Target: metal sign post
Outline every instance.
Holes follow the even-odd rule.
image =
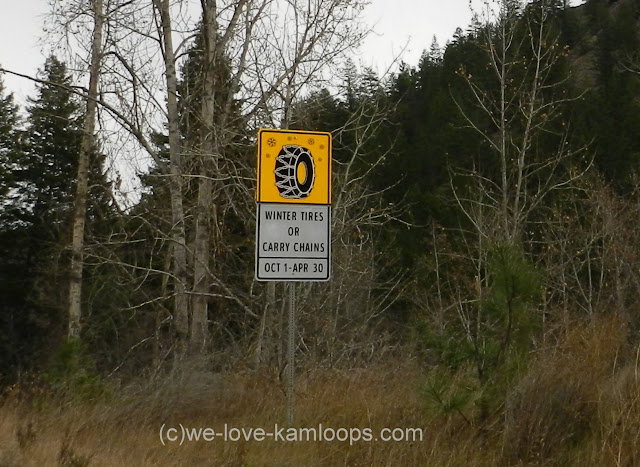
[[[331,190],[332,138],[330,133],[308,131],[263,129],[258,133],[256,247],[255,275],[258,281],[288,281],[289,293],[289,307],[287,419],[288,426],[293,426],[294,386],[294,374],[296,342],[296,281],[326,281],[330,279],[331,260]]]
[[[293,424],[294,390],[294,379],[295,357],[296,341],[295,337],[296,333],[296,324],[295,320],[296,310],[296,283],[292,281],[293,282],[289,282],[289,315],[288,324],[289,328],[288,343],[288,379],[287,402],[287,426],[292,428]]]

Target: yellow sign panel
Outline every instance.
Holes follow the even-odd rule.
[[[331,204],[331,170],[332,138],[330,133],[324,132],[289,130],[261,129],[258,135],[258,175],[257,202],[316,204]]]

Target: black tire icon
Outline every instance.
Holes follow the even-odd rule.
[[[285,145],[282,149],[276,159],[275,170],[274,169],[276,185],[282,198],[289,199],[303,199],[308,197],[313,188],[315,177],[315,168],[313,158],[309,150],[301,146],[293,145]],[[302,163],[305,167],[305,179],[302,183],[298,179],[298,168]]]

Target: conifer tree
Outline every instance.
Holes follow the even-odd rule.
[[[14,184],[12,172],[15,162],[15,156],[18,136],[17,129],[18,121],[17,106],[13,103],[13,94],[6,94],[4,84],[0,75],[0,220],[6,216],[4,216],[9,204],[10,190]]]
[[[71,79],[67,72],[66,65],[53,56],[47,59],[42,74],[44,84],[39,85],[36,98],[30,99],[28,126],[25,135],[25,151],[19,174],[23,187],[23,198],[29,206],[29,212],[26,217],[31,225],[40,227],[49,231],[44,238],[51,242],[58,242],[63,226],[68,223],[73,197],[81,132],[79,117],[79,105],[69,88]]]
[[[17,146],[17,129],[18,121],[17,106],[13,103],[13,94],[6,94],[4,84],[0,76],[0,196],[2,200],[2,204],[0,204],[1,214],[6,208],[6,199],[13,184],[12,176],[11,172],[13,167],[15,155],[15,150]]]
[[[2,323],[2,335],[6,343],[5,364],[11,367],[26,369],[35,367],[42,363],[47,353],[64,327],[63,298],[58,291],[64,280],[65,262],[61,240],[68,226],[77,161],[79,134],[77,123],[78,105],[68,87],[70,83],[65,64],[50,56],[39,76],[43,82],[37,86],[35,97],[28,100],[26,128],[20,132],[20,141],[14,128],[12,146],[2,151],[4,166],[10,170],[9,191],[3,201],[2,237],[0,243],[8,269],[2,272],[2,283],[7,285],[5,322]],[[8,119],[16,122],[15,115]]]
[[[81,106],[71,88],[71,78],[64,63],[51,55],[40,72],[35,97],[28,99],[26,124],[22,131],[10,130],[10,123],[18,121],[13,107],[13,113],[0,111],[0,120],[6,121],[7,134],[1,130],[3,167],[9,168],[10,181],[6,176],[8,191],[3,198],[2,223],[0,243],[7,266],[1,282],[11,288],[7,297],[8,311],[0,332],[7,342],[7,364],[14,367],[30,368],[46,364],[47,356],[65,334],[66,318],[64,307],[65,299],[63,292],[68,277],[69,257],[66,247],[68,243],[82,133]],[[102,155],[93,153],[96,170],[90,174],[92,189],[90,214],[94,220],[108,208],[102,166]],[[10,102],[10,97],[2,99],[3,103]]]
[[[24,303],[23,281],[25,277],[25,272],[21,260],[21,249],[19,229],[19,224],[14,214],[16,203],[15,197],[16,191],[16,183],[14,175],[19,149],[19,133],[17,127],[19,122],[17,106],[13,103],[13,95],[5,91],[4,83],[0,77],[0,254],[2,258],[0,262],[0,299],[3,307],[0,316],[0,374],[8,374],[8,369],[18,364],[18,358],[16,332],[16,322]]]

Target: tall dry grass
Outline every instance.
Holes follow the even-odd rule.
[[[638,360],[640,347],[632,345],[625,320],[617,316],[595,317],[591,323],[573,326],[557,344],[540,352],[527,373],[510,392],[507,403],[503,436],[503,458],[509,465],[514,463],[556,465],[631,466],[640,465],[640,369]]]
[[[414,360],[388,362],[366,368],[342,369],[308,369],[298,373],[296,385],[295,424],[300,427],[371,428],[376,436],[381,428],[424,428],[423,441],[389,442],[331,442],[323,441],[285,442],[273,440],[225,442],[220,439],[162,446],[159,436],[160,425],[223,428],[224,424],[240,428],[262,427],[269,431],[276,423],[282,426],[286,418],[284,388],[276,376],[249,370],[214,374],[199,364],[151,382],[142,380],[107,392],[93,402],[48,396],[38,386],[7,392],[0,405],[0,466],[223,465],[227,466],[414,465],[454,466],[525,465],[627,466],[640,465],[640,348],[631,344],[624,321],[614,317],[597,319],[588,325],[575,326],[553,346],[539,350],[529,370],[509,391],[499,423],[492,419],[490,428],[475,420],[466,420],[455,414],[437,414],[422,396],[428,372]]]
[[[424,440],[408,442],[335,442],[229,441],[215,440],[163,446],[158,436],[162,423],[168,426],[211,427],[221,432],[225,423],[235,427],[262,427],[269,432],[276,423],[283,427],[286,419],[286,399],[282,383],[268,374],[248,371],[235,374],[214,374],[195,368],[174,374],[155,384],[130,385],[100,402],[73,402],[62,404],[40,401],[41,395],[26,401],[14,395],[5,399],[0,411],[0,466],[83,465],[266,465],[283,466],[316,465],[460,465],[472,456],[488,466],[492,463],[491,452],[485,461],[479,452],[485,450],[480,439],[475,439],[470,432],[458,438],[454,435],[470,429],[455,420],[444,421],[431,417],[425,412],[419,389],[424,373],[414,361],[382,365],[364,369],[307,371],[297,376],[294,424],[300,427],[371,428],[376,436],[381,428],[424,428]]]

